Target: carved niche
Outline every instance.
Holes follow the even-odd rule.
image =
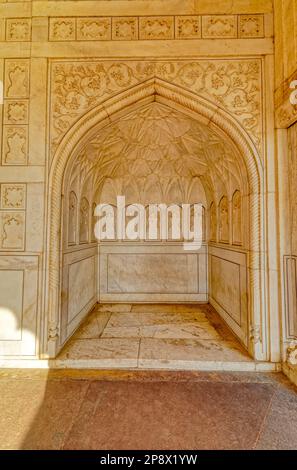
[[[71,191],[69,197],[68,219],[68,245],[73,245],[77,243],[77,199],[76,195],[74,191]]]
[[[209,217],[210,223],[210,241],[216,242],[217,240],[217,218],[216,207],[214,202],[212,202],[210,206],[210,219]]]
[[[84,197],[83,197],[80,204],[80,211],[79,232],[79,239],[80,243],[88,243],[89,239],[89,204],[88,200]]]
[[[241,195],[240,191],[236,190],[233,195],[232,200],[232,243],[235,245],[241,245],[242,243],[242,202]]]
[[[219,204],[219,241],[223,243],[229,243],[229,207],[228,200],[226,196],[223,196]]]

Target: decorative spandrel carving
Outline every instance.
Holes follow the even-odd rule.
[[[52,91],[51,134],[52,138],[51,147],[53,153],[64,135],[78,118],[106,99],[149,79],[155,77],[180,86],[202,96],[228,111],[247,131],[261,152],[263,140],[261,83],[262,79],[261,60],[257,59],[222,60],[164,61],[130,61],[125,63],[120,61],[76,62],[52,62]]]
[[[228,200],[226,196],[223,196],[220,202],[219,207],[219,241],[223,243],[229,243],[229,207]]]
[[[80,205],[80,210],[79,231],[79,239],[80,243],[87,243],[89,240],[89,204],[87,199],[86,198],[82,198]]]
[[[232,241],[234,245],[241,245],[242,243],[242,200],[240,191],[237,190],[233,195],[232,202]]]
[[[77,221],[78,217],[77,210],[77,199],[76,194],[72,191],[71,190],[69,197],[68,219],[68,245],[73,245],[77,243]]]

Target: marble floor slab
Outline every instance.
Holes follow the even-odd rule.
[[[219,370],[254,370],[254,362],[212,308],[207,305],[160,305],[104,304],[96,306],[68,343],[55,361],[55,367],[116,368],[163,369],[192,370]]]
[[[92,367],[95,362],[97,367],[129,367],[133,368],[137,367],[139,351],[139,346],[140,340],[136,339],[118,338],[98,338],[93,339],[78,339],[71,340],[69,344],[60,354],[57,359],[59,365],[59,361],[62,367],[68,360],[69,366],[77,361],[82,361],[85,367],[89,362]]]
[[[297,391],[282,374],[202,372],[98,370],[47,370],[14,370],[0,370],[0,449],[52,449],[56,450],[93,449],[125,450],[192,449],[196,450],[211,449],[239,450],[266,449],[297,449]]]

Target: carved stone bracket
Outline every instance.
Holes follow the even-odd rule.
[[[293,366],[297,366],[297,340],[293,341],[292,341],[288,349],[287,350],[287,360],[289,364]]]

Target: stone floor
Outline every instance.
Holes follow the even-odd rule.
[[[55,362],[59,367],[72,367],[87,366],[97,368],[179,369],[185,370],[220,369],[224,368],[235,370],[254,370],[255,364],[230,331],[220,319],[214,309],[208,305],[118,305],[105,305],[97,305],[92,312],[60,354]]]
[[[297,449],[297,392],[280,373],[227,373],[188,371],[133,371],[51,370],[7,370],[0,370],[0,449],[138,449],[142,450],[179,449]]]

